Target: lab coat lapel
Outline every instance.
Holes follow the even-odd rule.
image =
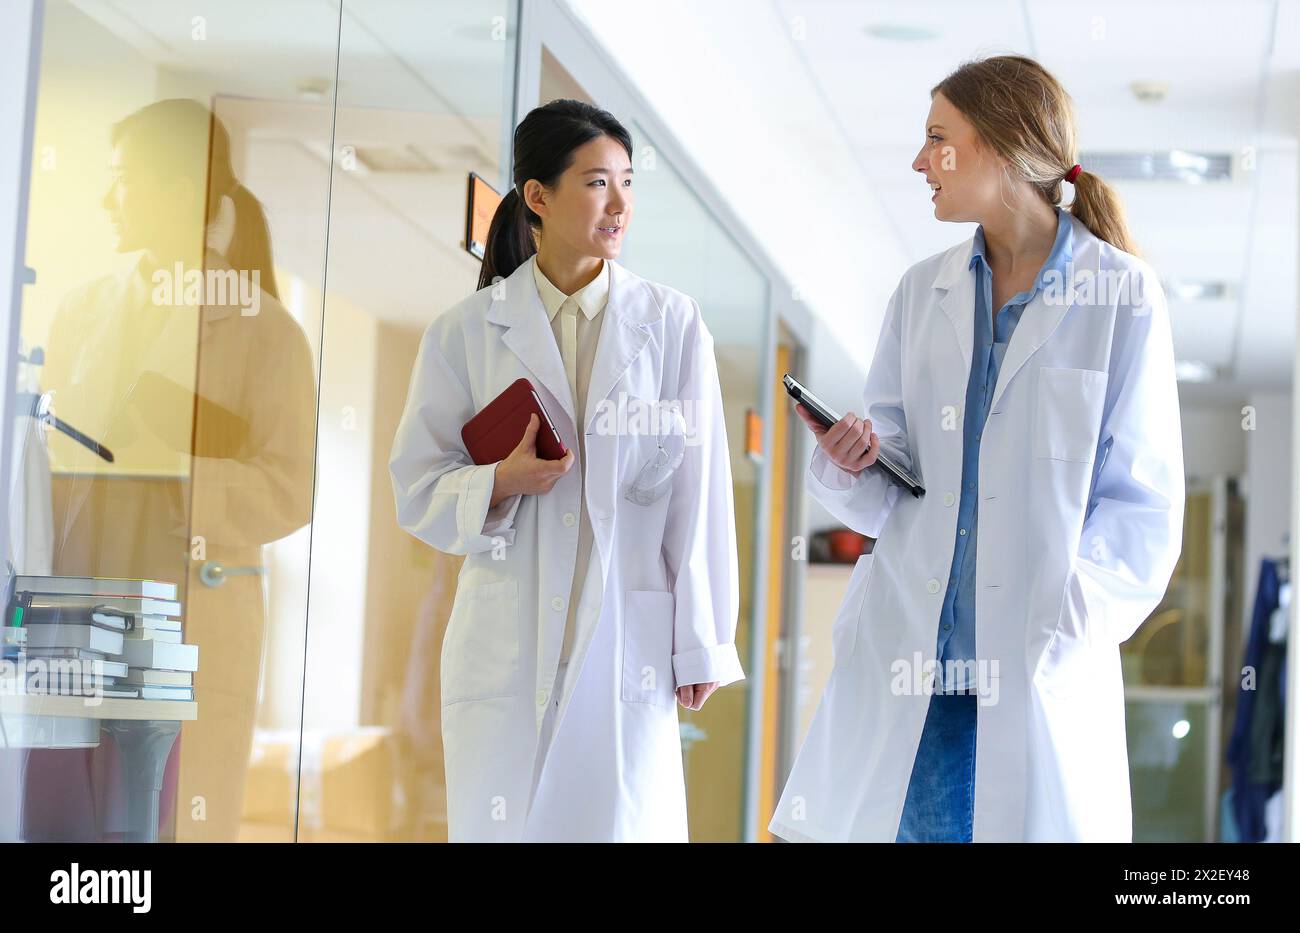
[[[584,433],[590,433],[591,425],[603,401],[608,398],[621,378],[648,343],[650,324],[662,318],[664,314],[646,284],[613,261],[608,261],[610,266],[610,290],[605,312],[608,316],[601,328],[588,388]]]
[[[963,363],[960,371],[963,384],[970,370],[973,353],[974,308],[974,277],[968,269],[974,238],[963,248],[954,248],[941,265],[933,285],[935,289],[946,290],[940,302],[940,307],[949,320],[954,330]]]
[[[1099,254],[1095,239],[1078,219],[1073,218],[1073,262],[1067,272],[1068,281],[1050,289],[1041,289],[1026,307],[1014,331],[1001,366],[991,405],[994,410],[1007,386],[1028,360],[1050,337],[1074,303],[1075,297],[1071,282],[1077,282],[1076,273],[1082,270],[1095,277],[1099,269]],[[969,376],[973,352],[975,277],[969,268],[974,242],[973,238],[963,246],[952,250],[942,264],[933,284],[934,288],[946,291],[939,304],[953,326],[962,356],[962,378]]]
[[[542,385],[560,404],[570,423],[576,427],[574,408],[562,357],[533,276],[534,256],[522,264],[509,277],[493,286],[493,298],[487,316],[488,321],[508,327],[502,338],[505,344],[524,364]]]
[[[1076,276],[1077,270],[1084,270],[1093,276],[1093,285],[1097,284],[1096,275],[1099,269],[1099,251],[1096,246],[1096,240],[1078,219],[1070,217],[1073,227],[1073,259],[1066,271],[1067,282],[1052,284],[1039,291],[1025,308],[1008,345],[991,403],[991,409],[996,409],[1003,393],[1018,371],[1039,348],[1045,344],[1075,302],[1074,284],[1081,285]]]

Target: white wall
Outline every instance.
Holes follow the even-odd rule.
[[[366,609],[367,549],[370,527],[371,452],[374,444],[373,429],[377,327],[374,318],[332,292],[328,298],[321,369],[328,374],[320,388],[315,507],[312,536],[307,657],[303,728],[333,730],[353,728],[360,724]]]
[[[1208,478],[1217,475],[1240,475],[1246,471],[1246,433],[1242,427],[1242,406],[1234,404],[1216,405],[1194,405],[1184,402],[1181,407],[1181,417],[1185,474],[1190,478]]]
[[[804,304],[836,334],[848,357],[862,367],[869,360],[888,298],[907,265],[896,234],[858,158],[800,57],[787,22],[775,5],[747,0],[658,0],[654,2],[610,3],[599,0],[565,0],[653,110],[797,293],[777,299]]]

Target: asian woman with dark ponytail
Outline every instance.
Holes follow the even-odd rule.
[[[635,208],[631,136],[613,115],[582,101],[557,100],[531,111],[514,132],[513,184],[492,220],[477,292],[433,320],[423,337],[390,461],[399,523],[416,537],[445,552],[466,555],[441,655],[441,705],[451,841],[684,841],[687,837],[686,802],[676,705],[698,710],[715,688],[744,678],[734,643],[739,591],[730,463],[712,337],[693,298],[635,275],[617,262]],[[509,456],[494,463],[473,463],[461,437],[461,427],[520,377],[529,380],[567,451],[560,461],[539,457],[537,414]]]

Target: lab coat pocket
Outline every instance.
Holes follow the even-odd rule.
[[[628,591],[625,604],[622,685],[622,698],[629,702],[649,703],[671,707],[674,700],[675,682],[672,666],[674,618],[674,595],[665,591]]]
[[[461,701],[518,695],[519,690],[519,631],[517,582],[511,580],[458,588],[441,653],[441,700],[444,707]]]
[[[1072,569],[1068,575],[1064,589],[1057,624],[1038,662],[1035,680],[1046,691],[1058,697],[1075,696],[1098,685],[1097,667],[1098,659],[1102,657],[1100,636],[1096,629],[1101,620],[1091,616],[1077,572]]]
[[[864,554],[858,558],[850,577],[846,593],[832,627],[832,643],[834,666],[838,668],[846,666],[855,653],[861,616],[864,610],[865,597],[875,554]]]
[[[1044,367],[1038,370],[1038,393],[1034,429],[1034,455],[1038,458],[1092,463],[1099,441],[1099,434],[1108,378],[1107,372],[1094,370]]]

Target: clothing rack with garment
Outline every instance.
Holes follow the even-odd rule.
[[[50,574],[53,567],[53,503],[51,470],[45,436],[40,425],[47,424],[88,449],[104,461],[113,462],[113,454],[107,447],[70,424],[54,416],[50,406],[51,394],[42,392],[36,369],[44,365],[44,351],[38,346],[25,353],[21,346],[17,353],[18,364],[15,385],[15,415],[7,429],[13,432],[10,488],[0,491],[5,497],[8,535],[6,552],[0,556],[19,573]]]
[[[1242,679],[1232,735],[1226,757],[1233,774],[1230,814],[1235,822],[1235,831],[1226,834],[1243,842],[1277,841],[1280,835],[1280,791],[1282,785],[1286,695],[1286,655],[1291,597],[1288,555],[1261,559],[1255,602],[1243,665]]]

